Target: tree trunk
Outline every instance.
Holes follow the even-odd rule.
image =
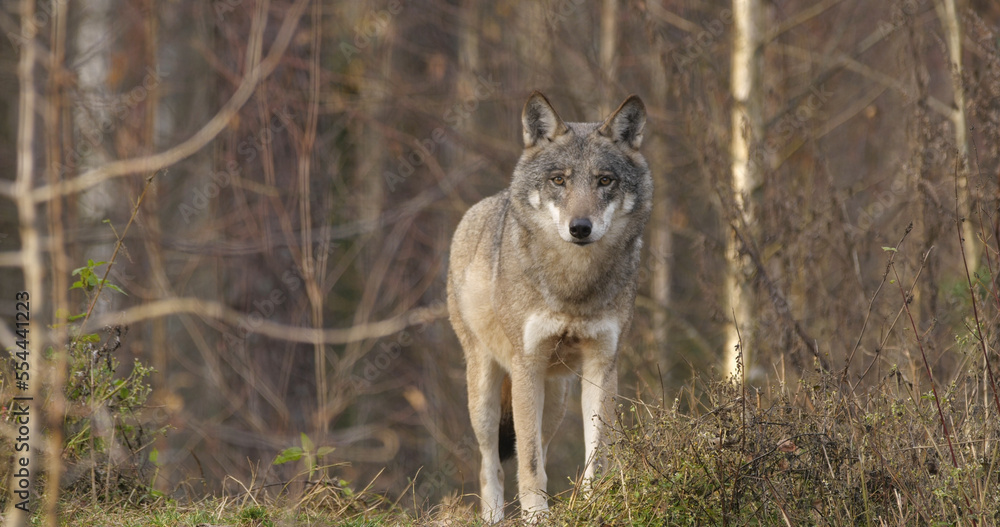
[[[602,119],[611,113],[615,108],[614,86],[616,77],[618,46],[618,0],[602,0],[600,23],[600,38],[599,59],[601,78],[600,90],[601,94],[600,109],[600,115]]]
[[[52,263],[51,298],[54,316],[57,323],[52,333],[54,340],[49,375],[48,411],[45,416],[48,430],[48,449],[50,453],[62,452],[63,445],[62,429],[66,404],[63,388],[66,380],[68,329],[65,318],[59,318],[58,313],[68,313],[69,307],[67,278],[70,271],[66,250],[63,218],[65,199],[57,196],[48,205],[48,215],[50,238],[49,248]],[[63,127],[70,126],[65,109],[66,96],[65,81],[61,76],[50,73],[44,118],[48,169],[48,184],[56,184],[60,179],[60,167],[66,161],[62,156],[69,148],[69,143],[62,145]],[[53,527],[58,525],[58,503],[63,462],[61,455],[49,455],[46,459],[46,482],[43,518],[45,525]],[[65,3],[52,3],[53,13],[50,38],[49,72],[59,71],[65,62],[67,35],[67,7]]]
[[[650,160],[650,167],[654,181],[654,205],[650,224],[648,228],[650,244],[647,267],[650,272],[650,296],[655,306],[652,318],[652,343],[660,350],[659,357],[661,364],[669,364],[668,349],[668,317],[671,294],[671,280],[673,239],[670,226],[671,210],[670,191],[667,174],[667,147],[663,131],[657,129],[655,115],[667,107],[667,90],[668,76],[667,69],[660,51],[663,48],[658,41],[655,45],[656,53],[651,54],[649,67],[650,77],[649,103],[652,110],[647,127],[649,139],[646,154]]]
[[[43,290],[43,262],[37,216],[37,205],[31,192],[35,185],[34,142],[38,98],[35,86],[35,65],[37,58],[34,18],[36,3],[32,0],[23,0],[21,4],[21,35],[31,41],[21,44],[18,68],[19,88],[17,154],[17,171],[14,186],[20,230],[21,247],[20,252],[24,287],[13,300],[22,301],[29,308],[18,309],[18,313],[26,311],[29,319],[44,320],[45,294]],[[30,496],[23,499],[13,494],[9,498],[5,519],[7,525],[27,525],[30,516],[27,511],[35,508],[37,494],[33,489],[41,462],[36,454],[41,452],[41,418],[42,400],[40,388],[41,379],[31,375],[24,384],[18,383],[17,397],[27,399],[15,402],[18,408],[26,408],[29,415],[26,425],[27,433],[19,434],[28,448],[25,452],[20,447],[13,465],[9,489],[26,489]],[[23,350],[19,348],[12,351],[20,370],[38,372],[42,364],[41,355],[45,347],[45,327],[37,323],[27,326],[27,338],[17,337],[22,341],[30,341]],[[15,467],[35,467],[29,476],[18,476]],[[26,351],[26,358],[17,357],[17,351]],[[27,488],[19,483],[27,480]],[[49,454],[58,457],[58,451]]]
[[[752,287],[747,259],[740,255],[741,246],[732,229],[740,229],[747,238],[753,234],[744,230],[754,228],[756,211],[754,195],[761,183],[761,167],[753,160],[752,149],[754,138],[762,135],[762,99],[760,90],[762,63],[760,50],[762,37],[759,19],[761,6],[758,0],[733,0],[733,42],[731,84],[731,93],[733,98],[731,140],[732,204],[735,210],[725,212],[731,232],[727,233],[727,250],[728,268],[725,284],[730,312],[725,314],[732,319],[728,324],[724,363],[725,372],[736,373],[738,354],[742,350],[742,363],[745,370],[750,363],[747,346],[753,342]]]
[[[976,272],[979,263],[980,251],[980,244],[976,243],[975,227],[971,218],[973,201],[968,183],[969,168],[965,98],[963,82],[962,51],[962,33],[955,0],[939,0],[936,4],[939,16],[946,33],[954,94],[953,99],[954,108],[951,117],[954,129],[956,147],[959,159],[956,177],[958,187],[958,215],[966,221],[962,224],[963,246],[968,262],[970,272]]]

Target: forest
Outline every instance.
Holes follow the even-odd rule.
[[[451,237],[466,209],[507,187],[523,147],[521,114],[529,94],[539,89],[567,122],[601,122],[630,94],[640,95],[648,112],[642,151],[654,179],[653,210],[645,232],[634,319],[619,345],[619,395],[608,473],[592,495],[578,492],[584,454],[579,382],[547,458],[553,524],[622,525],[997,525],[1000,519],[1000,10],[996,0],[416,0],[9,0],[0,9],[0,180],[0,460],[0,505],[7,525],[452,525],[477,521],[479,452],[469,419],[463,351],[448,320],[446,285]],[[509,525],[517,525],[516,464],[505,464]]]

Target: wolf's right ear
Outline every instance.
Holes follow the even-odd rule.
[[[641,146],[646,119],[646,112],[645,105],[637,95],[630,95],[619,107],[603,124],[597,132],[611,139],[617,143],[624,143],[635,151]]]
[[[568,132],[568,128],[556,113],[547,99],[539,91],[534,91],[530,96],[524,107],[522,114],[523,133],[525,148],[533,147],[542,139],[551,141]]]

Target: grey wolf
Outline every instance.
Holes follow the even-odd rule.
[[[504,503],[501,455],[511,453],[516,435],[518,494],[523,514],[530,516],[547,512],[545,460],[548,446],[565,413],[568,383],[578,376],[581,380],[586,458],[583,481],[585,488],[595,475],[597,450],[614,413],[614,397],[617,391],[617,359],[623,335],[630,326],[636,293],[643,230],[652,209],[653,184],[646,161],[639,152],[646,119],[645,104],[636,96],[630,96],[602,123],[564,123],[541,92],[532,93],[522,111],[524,150],[516,165],[509,188],[470,207],[459,224],[452,240],[448,279],[448,305],[450,321],[462,345],[467,366],[468,402],[472,424],[482,459],[479,477],[483,519],[492,523],[502,519]]]

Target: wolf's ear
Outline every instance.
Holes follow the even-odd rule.
[[[547,99],[539,91],[534,91],[530,96],[524,107],[522,114],[523,133],[525,148],[533,147],[542,139],[551,141],[568,132],[568,128],[556,113]]]
[[[602,125],[597,131],[602,135],[611,139],[616,142],[625,144],[634,149],[638,149],[641,145],[643,137],[643,132],[646,121],[646,110],[643,102],[637,95],[630,95],[621,105]]]

